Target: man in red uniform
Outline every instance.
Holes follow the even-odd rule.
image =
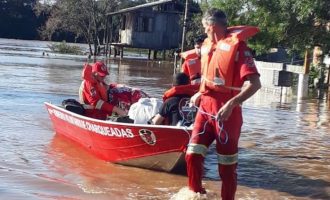
[[[195,42],[194,43],[194,47],[195,47],[194,51],[190,50],[190,51],[183,52],[181,55],[185,60],[185,61],[182,66],[182,72],[186,74],[189,78],[192,85],[200,84],[201,80],[201,47],[203,43],[205,37],[199,36],[201,37],[196,38]]]
[[[200,89],[191,99],[191,103],[195,105],[199,105],[199,111],[196,117],[190,142],[187,149],[186,156],[189,189],[195,192],[205,193],[205,189],[202,186],[203,164],[207,149],[212,142],[216,139],[216,148],[218,160],[218,169],[222,182],[221,197],[225,200],[234,200],[237,184],[237,175],[236,171],[238,158],[238,144],[242,123],[242,116],[240,104],[252,96],[261,86],[258,72],[255,66],[250,49],[246,45],[245,40],[257,33],[259,29],[255,27],[242,26],[236,27],[227,27],[227,20],[224,12],[216,9],[211,9],[204,14],[202,22],[203,26],[208,37],[204,42],[201,50],[202,76],[202,81]],[[246,87],[241,88],[245,80],[249,82]]]
[[[107,116],[112,114],[114,112],[121,116],[126,116],[127,112],[109,103],[108,102],[108,93],[107,95],[108,86],[104,81],[105,77],[109,74],[107,68],[103,62],[97,62],[91,66],[86,65],[83,72],[83,81],[80,87],[79,94],[80,99],[81,103],[86,104],[91,106],[85,106],[86,110],[86,116],[98,119],[106,120]]]

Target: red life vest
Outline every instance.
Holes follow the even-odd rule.
[[[164,101],[171,97],[179,95],[183,95],[192,96],[196,93],[198,92],[199,86],[200,85],[180,85],[178,86],[174,86],[170,89],[165,92],[163,96],[163,101]]]
[[[202,77],[202,81],[200,89],[200,92],[205,92],[209,90],[216,91],[224,93],[229,93],[233,90],[239,90],[239,88],[233,87],[234,73],[234,67],[237,55],[237,50],[240,42],[244,41],[248,38],[253,36],[259,32],[259,30],[257,27],[249,26],[235,26],[227,28],[228,32],[225,38],[222,39],[215,44],[208,39],[205,40],[201,49]]]
[[[180,53],[180,55],[181,57],[186,60],[190,59],[194,59],[194,58],[198,57],[196,53],[196,50],[194,49],[193,49]]]
[[[188,73],[187,72],[190,74],[186,74],[189,76],[191,84],[200,84],[201,80],[201,62],[200,57],[196,54],[196,50],[195,49],[189,50],[180,54],[182,58],[186,59],[183,68],[187,67],[187,69],[182,69],[184,73]]]

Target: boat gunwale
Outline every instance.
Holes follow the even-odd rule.
[[[49,102],[44,102],[44,104],[50,107],[53,107],[60,110],[65,113],[70,114],[78,118],[80,118],[84,120],[87,120],[101,123],[109,125],[119,125],[123,126],[142,127],[154,128],[167,129],[180,129],[184,131],[192,131],[192,128],[187,127],[183,126],[178,126],[160,125],[142,124],[126,123],[122,122],[118,122],[102,120],[92,118],[81,115],[67,110],[63,108]]]

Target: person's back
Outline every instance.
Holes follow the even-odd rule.
[[[158,114],[152,119],[152,123],[154,124],[158,124],[177,125],[179,121],[180,121],[184,118],[180,112],[180,104],[181,100],[185,98],[189,98],[194,94],[197,92],[199,87],[196,85],[190,85],[189,82],[189,78],[186,74],[182,73],[179,73],[175,75],[173,83],[173,87],[165,92],[163,98],[164,102],[160,109]]]
[[[159,114],[167,120],[168,125],[172,125],[174,126],[178,124],[178,122],[182,120],[183,118],[180,113],[180,101],[184,98],[189,98],[192,96],[188,95],[180,95],[178,96],[174,96],[167,99],[164,103],[159,112]]]

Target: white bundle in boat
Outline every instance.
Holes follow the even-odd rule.
[[[128,114],[129,118],[133,119],[134,120],[134,124],[147,124],[148,120],[149,120],[155,115],[158,113],[161,106],[163,102],[162,100],[155,98],[140,98],[137,103],[132,104],[129,110]]]

